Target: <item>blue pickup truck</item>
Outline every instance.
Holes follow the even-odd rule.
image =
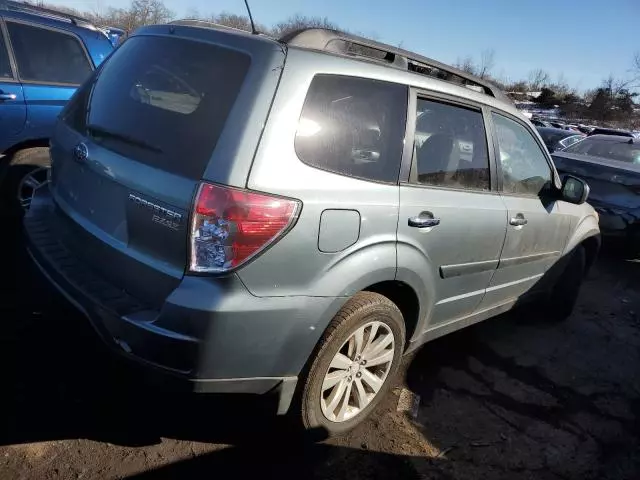
[[[115,48],[105,33],[83,18],[20,2],[0,0],[0,201],[2,206],[19,209],[20,205],[27,207],[33,190],[47,177],[45,168],[49,163],[48,144],[57,116],[78,87],[91,73]]]

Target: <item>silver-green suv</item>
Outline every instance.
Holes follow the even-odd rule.
[[[429,340],[496,315],[530,299],[548,307],[540,314],[559,319],[570,314],[583,276],[599,249],[598,218],[586,200],[589,187],[572,176],[561,182],[548,153],[532,125],[492,85],[447,66],[403,50],[329,30],[305,30],[279,40],[198,23],[183,22],[143,28],[127,40],[74,97],[59,120],[51,146],[51,183],[37,192],[25,221],[31,255],[49,280],[86,315],[107,344],[125,356],[188,384],[194,391],[278,394],[279,412],[296,411],[307,427],[323,427],[330,433],[344,432],[366,418],[388,389],[403,356]]]

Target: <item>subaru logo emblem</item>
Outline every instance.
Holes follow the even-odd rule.
[[[87,146],[83,143],[80,143],[74,147],[73,153],[75,160],[79,162],[83,162],[87,160],[88,156],[88,150]]]

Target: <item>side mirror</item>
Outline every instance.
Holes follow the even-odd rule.
[[[581,179],[570,175],[565,175],[562,184],[561,194],[562,200],[579,205],[585,203],[589,195],[590,189],[587,183]]]

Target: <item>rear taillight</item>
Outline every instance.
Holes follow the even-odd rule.
[[[204,183],[199,188],[195,204],[191,228],[191,249],[190,270],[194,272],[224,272],[239,266],[281,237],[297,218],[301,205],[299,201],[228,187]]]

